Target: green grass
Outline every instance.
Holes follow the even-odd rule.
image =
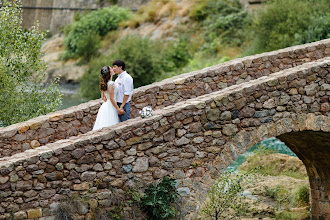
[[[297,161],[286,160],[279,156],[275,154],[276,152],[265,147],[262,146],[258,149],[257,149],[253,155],[247,158],[246,162],[241,165],[240,170],[244,172],[255,170],[255,172],[265,175],[278,176],[285,175],[283,176],[288,176],[299,179],[308,179],[307,174],[304,166],[302,162],[297,163]]]

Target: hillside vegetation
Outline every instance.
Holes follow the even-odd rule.
[[[78,59],[80,64],[87,64],[88,66],[81,80],[81,94],[91,100],[99,97],[98,85],[99,77],[99,70],[105,65],[111,65],[114,59],[123,59],[127,65],[127,71],[133,76],[135,88],[176,75],[227,61],[234,58],[278,49],[300,44],[316,41],[330,37],[330,0],[280,0],[268,1],[261,9],[252,14],[248,13],[238,0],[184,0],[180,1],[168,0],[153,0],[134,13],[128,10],[117,7],[92,12],[86,15],[77,14],[74,23],[64,29],[66,50],[63,56],[66,60],[70,58]]]

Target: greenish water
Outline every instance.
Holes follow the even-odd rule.
[[[78,85],[74,84],[65,84],[61,85],[61,90],[63,94],[62,104],[59,110],[65,109],[69,107],[78,105],[85,102],[89,101],[89,100],[80,96],[79,91]]]
[[[278,153],[286,154],[292,156],[296,156],[283,142],[276,138],[272,137],[273,138],[270,138],[260,142],[252,147],[246,152],[238,157],[227,169],[227,171],[235,171],[241,164],[245,162],[245,161],[249,156],[253,155],[255,150],[256,150],[261,146],[262,146],[266,149],[269,149],[274,151]]]

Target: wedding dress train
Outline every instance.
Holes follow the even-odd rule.
[[[102,128],[105,127],[111,126],[120,122],[118,114],[116,109],[111,102],[109,96],[109,86],[112,85],[114,86],[114,97],[116,96],[117,92],[118,89],[116,87],[113,81],[109,81],[107,84],[108,90],[106,91],[104,91],[105,96],[107,100],[100,106],[96,119],[93,129],[93,130],[97,130]]]

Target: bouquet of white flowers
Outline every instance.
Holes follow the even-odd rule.
[[[148,106],[144,107],[141,111],[140,109],[139,113],[142,119],[143,118],[147,118],[152,116],[153,115],[153,111],[151,107],[152,106]]]

